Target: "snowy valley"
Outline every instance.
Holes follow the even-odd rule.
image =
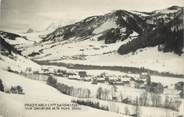
[[[184,12],[184,7],[173,6],[162,10],[156,10],[152,12],[144,12],[120,10],[110,12],[104,15],[92,16],[70,25],[62,26],[48,26],[54,28],[50,30],[40,31],[34,32],[32,28],[28,32],[16,34],[4,31],[0,31],[0,117],[30,117],[48,117],[53,116],[55,117],[65,115],[70,117],[75,116],[85,117],[89,115],[94,116],[102,116],[105,114],[112,117],[184,117],[184,40],[183,36],[184,28],[183,22]],[[30,110],[25,107],[32,104],[61,104],[74,105],[80,110],[74,109],[50,110],[40,109]]]

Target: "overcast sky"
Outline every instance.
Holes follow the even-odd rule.
[[[88,16],[95,15],[103,14],[109,12],[113,10],[122,9],[128,10],[149,11],[166,8],[172,5],[175,5],[184,6],[184,0],[0,0],[1,2],[0,11],[1,9],[0,20],[0,29],[26,30],[30,27],[37,30],[40,30],[45,28],[50,24],[57,21],[60,21],[63,25],[66,24],[74,22],[84,18]]]

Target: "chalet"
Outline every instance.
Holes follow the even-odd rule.
[[[126,98],[121,101],[126,104],[130,103],[132,102],[128,99],[130,98]]]
[[[88,76],[87,75],[86,71],[79,71],[78,74],[80,77],[80,78],[84,78]]]
[[[88,76],[86,72],[84,71],[79,71],[78,73],[78,77],[79,76],[81,80],[86,81],[91,81],[91,77],[93,76]]]
[[[88,82],[91,81],[91,77],[85,77],[83,80]]]
[[[115,84],[120,85],[124,83],[122,83],[120,78],[113,76],[115,77],[110,76],[112,77],[107,77],[109,78],[105,77],[105,81],[106,81],[110,84]]]
[[[148,73],[144,72],[145,73],[141,73],[139,76],[140,79],[146,79],[150,77],[150,75]]]
[[[68,79],[75,80],[80,80],[80,77],[77,75],[70,75],[69,74]]]
[[[113,85],[122,85],[123,86],[125,84],[121,81],[115,81],[114,80]]]
[[[49,69],[42,69],[44,68],[40,69],[45,73],[46,71],[46,73],[49,72]],[[27,68],[26,69],[27,71]]]
[[[72,72],[67,72],[64,74],[71,75],[78,75],[76,73]]]
[[[101,78],[102,79],[97,79],[97,82],[100,83],[105,83],[105,80]]]
[[[127,79],[127,81],[123,81],[123,85],[125,86],[129,86],[129,82],[130,83]]]
[[[98,77],[100,76],[96,77],[96,79],[98,83],[104,83],[105,82],[105,78],[103,77]]]
[[[93,78],[91,84],[97,84],[98,83],[96,78]]]
[[[145,82],[142,80],[136,80],[137,84],[137,88],[145,88]]]

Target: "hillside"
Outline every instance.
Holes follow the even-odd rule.
[[[183,7],[173,6],[165,9],[148,12],[118,10],[102,15],[88,17],[78,22],[64,26],[53,23],[45,31],[34,31],[31,29],[27,32],[16,34],[3,31],[0,31],[0,116],[7,117],[51,117],[66,116],[70,117],[77,116],[84,117],[91,116],[124,117],[181,117],[184,113],[184,48],[184,39],[183,34],[184,30],[183,19],[184,16]],[[38,107],[31,110],[29,110],[31,106]]]
[[[11,45],[4,40],[4,39],[0,37],[0,50],[1,54],[8,55],[10,54],[11,56],[12,52],[19,54],[21,53]]]
[[[43,37],[44,41],[51,40],[57,40],[59,41],[66,40],[73,37],[84,39],[88,37],[96,35],[101,34],[107,37],[108,33],[113,36],[114,41],[109,41],[110,37],[109,38],[109,39],[104,38],[103,40],[106,40],[105,43],[113,43],[117,40],[123,40],[127,38],[131,33],[136,32],[139,34],[143,33],[144,27],[145,29],[145,24],[142,18],[139,17],[135,14],[133,14],[127,11],[122,10],[118,10],[101,16],[95,16],[89,17],[79,22],[69,25],[62,27],[57,28],[55,31]],[[98,40],[102,40],[103,37],[99,38]],[[123,34],[124,32],[124,36]]]
[[[174,19],[170,21],[167,23],[165,23],[158,25],[156,29],[150,32],[146,33],[130,42],[126,44],[121,46],[118,51],[121,54],[126,54],[130,52],[134,52],[138,49],[148,47],[153,47],[157,45],[159,45],[159,47],[158,49],[165,52],[172,52],[172,51],[177,54],[180,55],[182,54],[182,49],[184,48],[183,33],[184,32],[183,19],[184,15],[183,10],[180,11],[176,13]]]
[[[125,45],[120,48],[118,52],[121,54],[126,54],[130,52],[133,52],[140,48],[150,47],[165,43],[166,48],[162,50],[165,52],[170,51],[174,51],[175,53],[180,55],[182,53],[183,45],[179,45],[180,47],[176,48],[178,42],[182,44],[182,40],[183,26],[182,27],[183,7],[173,6],[166,9],[161,10],[157,10],[149,13],[144,13],[136,11],[131,11],[119,10],[103,15],[99,16],[95,16],[89,17],[79,22],[69,25],[62,27],[57,28],[56,30],[51,33],[47,35],[42,36],[43,41],[53,40],[51,41],[62,41],[67,40],[71,38],[75,38],[75,40],[85,40],[90,38],[95,39],[98,41],[104,40],[104,44],[109,44],[114,43],[118,41],[123,41],[129,38],[136,38],[135,40]],[[181,29],[172,31],[171,30],[173,25],[179,25],[176,27]],[[171,38],[180,38],[178,39],[173,39],[177,41],[175,41]],[[174,45],[168,44],[174,42]],[[173,35],[181,35],[177,37]],[[169,38],[171,39],[167,39],[167,35]]]
[[[114,66],[128,66],[140,68],[144,67],[145,68],[153,70],[167,72],[183,74],[184,67],[180,66],[184,59],[183,50],[183,26],[182,22],[183,16],[183,7],[174,6],[166,9],[152,11],[147,13],[145,12],[131,11],[119,10],[108,13],[104,15],[96,16],[89,17],[73,24],[57,28],[52,32],[45,35],[40,35],[36,34],[36,36],[31,35],[33,39],[41,38],[40,41],[35,44],[24,49],[22,52],[23,55],[28,57],[31,59],[40,63],[53,63],[57,64],[61,63],[87,65]],[[151,52],[154,56],[150,56]],[[165,59],[169,57],[171,59]],[[178,61],[177,63],[174,61]]]
[[[25,71],[26,69],[31,68],[34,70],[38,70],[41,69],[40,65],[37,64],[28,59],[21,54],[21,49],[19,48],[26,45],[25,42],[30,44],[29,41],[26,40],[20,36],[15,34],[6,32],[6,33],[0,34],[0,64],[0,68],[6,70],[10,69],[17,72]],[[6,34],[6,36],[4,35]]]
[[[47,110],[26,110],[25,108],[25,104],[55,104],[53,103],[60,104],[72,104],[71,100],[73,97],[65,95],[61,93],[57,90],[47,85],[43,82],[39,81],[35,81],[19,75],[0,70],[0,79],[2,79],[6,89],[10,88],[10,87],[15,85],[19,85],[23,87],[24,95],[12,94],[4,93],[0,91],[0,104],[1,106],[0,113],[2,116],[15,117],[23,117],[21,116],[28,117],[38,117],[42,116],[47,117],[53,116],[56,117],[59,115],[63,116],[64,115],[69,117],[78,116],[85,117],[89,115],[89,114],[95,116],[102,116],[106,114],[110,117],[118,117],[123,116],[115,113],[103,111],[83,106],[80,106],[81,110],[80,111],[76,110],[75,111],[69,110],[59,110],[61,111],[53,110],[55,111]],[[126,116],[124,114],[123,117],[128,117],[130,116]]]

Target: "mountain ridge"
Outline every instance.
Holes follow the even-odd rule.
[[[183,13],[183,7],[176,6],[172,6],[166,9],[158,10],[157,10],[150,12],[141,14],[143,13],[136,11],[117,10],[104,15],[94,16],[88,17],[80,21],[70,25],[62,26],[64,27],[59,27],[54,31],[48,34],[43,36],[44,35],[40,36],[43,38],[43,42],[48,41],[52,41],[54,42],[67,40],[71,38],[83,39],[87,39],[92,38],[98,35],[97,40],[98,41],[104,40],[104,43],[107,44],[116,43],[119,39],[119,41],[123,41],[129,38],[132,38],[131,34],[135,34],[137,35],[132,37],[138,39],[141,41],[140,43],[144,43],[154,36],[154,35],[158,34],[161,35],[156,38],[156,37],[148,44],[144,44],[136,49],[132,48],[128,48],[128,52],[122,52],[126,50],[123,45],[117,50],[121,54],[126,54],[130,52],[133,52],[140,48],[156,46],[165,43],[171,43],[166,41],[173,40],[171,39],[167,40],[164,35],[170,35],[169,31],[167,31],[168,34],[165,33],[161,34],[163,29],[165,25],[169,25],[169,22],[173,22],[172,21],[177,19],[178,14],[182,15],[181,18],[184,14]],[[174,47],[169,48],[168,46],[168,49],[164,49],[163,52],[174,51],[176,54],[181,55],[182,53],[182,47],[178,47],[181,49],[177,51]],[[182,33],[182,31],[176,34],[182,35],[179,37],[183,38]],[[144,42],[139,38],[146,38]],[[164,28],[172,28],[168,26],[167,26]],[[157,43],[153,44],[155,42],[153,41],[158,41]],[[183,29],[183,26],[180,27]],[[181,22],[180,20],[180,24],[181,26]],[[180,41],[182,44],[181,40]],[[177,43],[179,42],[174,42]],[[169,45],[171,44],[166,44]]]

